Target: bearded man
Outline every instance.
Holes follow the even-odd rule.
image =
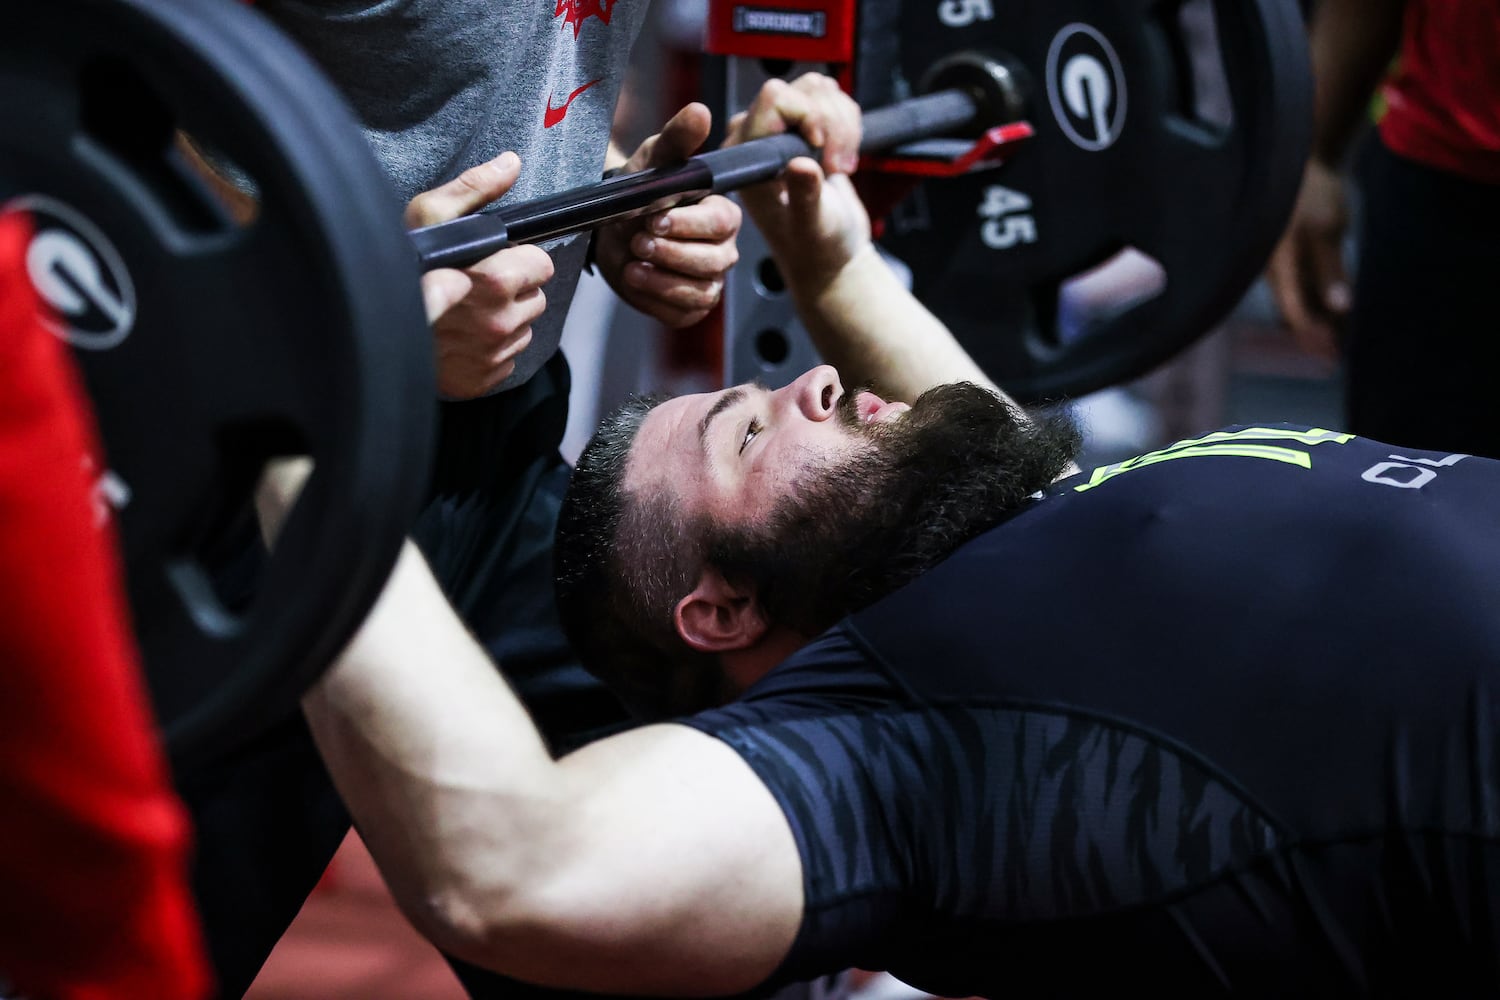
[[[1129,983],[1173,996],[1228,991],[1274,996],[1495,992],[1500,968],[1500,511],[1500,461],[1392,448],[1336,431],[1285,426],[1230,428],[1084,475],[1071,464],[1076,435],[1009,402],[882,264],[851,188],[799,160],[780,183],[746,195],[822,353],[833,362],[776,391],[751,385],[639,407],[614,420],[581,461],[559,533],[559,595],[583,660],[653,714],[695,713],[612,736],[555,761],[409,546],[366,627],[303,704],[320,749],[397,899],[417,926],[451,954],[542,985],[637,995],[735,995],[851,968],[885,969],[925,991],[947,995],[1091,995]],[[776,130],[790,117],[775,91],[733,127],[736,139]],[[272,532],[296,491],[296,476],[270,477],[261,508]],[[808,114],[850,114],[835,92],[793,85]]]

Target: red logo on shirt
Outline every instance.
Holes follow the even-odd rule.
[[[566,115],[573,100],[586,90],[599,82],[601,78],[587,82],[570,93],[564,102],[559,107],[553,107],[551,103],[551,95],[549,92],[543,123],[545,128],[550,128],[562,122]]]
[[[612,10],[616,0],[557,0],[554,16],[562,15],[566,24],[571,24],[576,40],[580,33],[583,21],[590,16],[597,16],[605,25],[609,24]]]

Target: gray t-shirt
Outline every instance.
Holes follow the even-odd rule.
[[[508,150],[518,153],[522,166],[519,181],[499,204],[533,199],[600,179],[615,107],[633,43],[647,14],[647,0],[262,0],[258,6],[315,59],[349,100],[404,203],[412,197]],[[526,381],[555,353],[587,252],[587,233],[543,244],[554,260],[555,276],[546,287],[547,312],[532,325],[533,342],[517,360],[516,370],[496,391],[512,388]]]

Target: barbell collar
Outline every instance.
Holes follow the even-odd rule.
[[[978,121],[970,133],[976,137],[997,122],[1009,122],[1028,118],[1031,112],[1026,95],[1032,88],[1026,81],[1027,75],[1024,69],[1007,57],[988,52],[966,50],[951,54],[936,61],[922,77],[918,88],[925,94],[962,88],[972,94],[983,110],[981,118],[988,121]]]

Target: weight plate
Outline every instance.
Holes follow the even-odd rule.
[[[54,311],[54,331],[74,346],[99,423],[108,465],[100,490],[116,504],[132,611],[152,697],[175,764],[182,770],[246,739],[288,710],[349,637],[377,595],[424,494],[433,423],[434,375],[414,256],[400,219],[400,205],[341,99],[294,46],[251,9],[218,0],[56,0],[7,6],[0,16],[0,203],[35,217],[28,272]],[[313,455],[317,467],[274,555],[264,563],[246,600],[234,594],[232,564],[250,556],[247,505],[264,459],[288,452]],[[260,206],[250,221],[234,221],[174,138],[180,129],[253,182]]]
[[[1303,27],[1295,0],[1201,0],[1166,2],[1075,0],[925,0],[902,5],[891,66],[861,65],[855,94],[865,106],[878,106],[917,88],[929,68],[955,51],[971,49],[999,54],[1022,74],[1035,138],[998,169],[925,183],[889,217],[881,244],[914,268],[914,292],[948,324],[996,381],[1026,402],[1075,396],[1143,374],[1206,333],[1229,312],[1260,273],[1289,216],[1310,147],[1312,85]],[[1104,307],[1089,304],[1089,283],[1072,280],[1122,255],[1127,262],[1091,280],[1120,281],[1124,293],[1104,296]]]

